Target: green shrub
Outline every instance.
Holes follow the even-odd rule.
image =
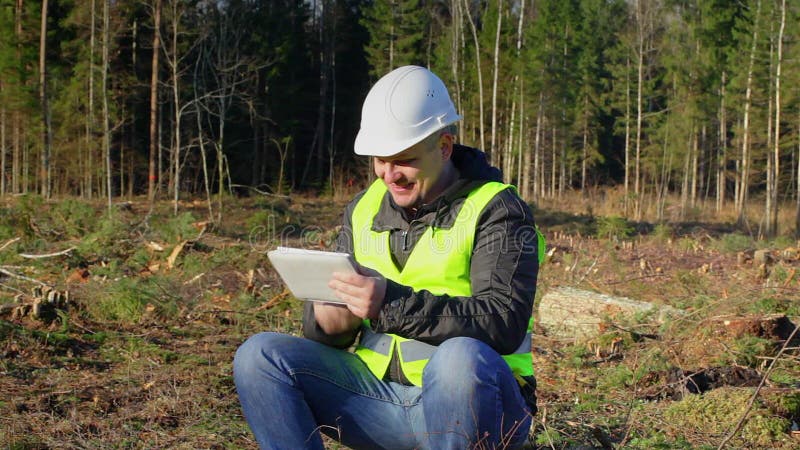
[[[670,225],[663,223],[658,223],[655,227],[651,235],[656,239],[661,242],[665,242],[673,238],[674,234],[674,229]]]
[[[55,221],[55,225],[69,237],[79,237],[91,232],[97,223],[95,210],[88,204],[84,202],[72,199],[67,199],[56,204],[52,209],[51,215]]]
[[[78,252],[84,255],[93,255],[105,259],[111,259],[125,254],[126,245],[130,240],[128,224],[124,222],[118,214],[104,215],[99,220],[94,232],[85,237],[78,246]]]
[[[163,222],[154,222],[153,227],[157,238],[167,242],[176,243],[188,239],[192,239],[196,237],[199,231],[195,226],[197,219],[189,212],[185,212],[175,217],[171,217]]]
[[[599,238],[605,238],[616,241],[623,240],[631,236],[634,230],[628,223],[625,218],[617,216],[610,216],[608,217],[598,217],[596,220],[596,236]]]
[[[138,323],[144,313],[147,302],[147,298],[151,293],[143,292],[140,281],[124,278],[110,284],[108,291],[101,293],[97,299],[91,303],[88,309],[93,316],[99,320],[125,323],[130,324]]]
[[[612,389],[623,389],[631,385],[634,379],[634,373],[630,368],[624,365],[616,365],[608,368],[601,376],[599,381],[599,385],[603,390]]]
[[[548,428],[541,432],[536,434],[535,439],[535,443],[538,445],[547,447],[554,446],[559,446],[565,442],[565,438],[556,430],[551,428]]]
[[[178,312],[177,297],[173,293],[177,289],[170,279],[160,276],[149,276],[151,277],[134,279],[122,278],[107,284],[105,290],[98,293],[98,297],[87,303],[87,309],[94,319],[129,324],[139,323],[147,312],[155,316],[164,318],[175,317]]]
[[[756,246],[755,241],[750,237],[737,233],[729,234],[723,235],[721,239],[714,244],[713,247],[722,252],[735,253],[754,249]]]
[[[590,353],[588,349],[585,345],[573,345],[564,349],[564,357],[561,361],[568,367],[575,368],[579,368],[583,367],[585,363],[585,359]]]
[[[772,356],[775,352],[775,344],[773,341],[749,335],[745,335],[734,340],[733,343],[734,362],[737,364],[755,368],[759,366],[762,360],[758,357]]]

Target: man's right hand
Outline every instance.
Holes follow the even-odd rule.
[[[335,291],[338,298],[345,302],[351,313],[363,319],[369,319],[376,320],[384,303],[387,281],[379,272],[359,264],[358,269],[359,273],[347,273],[335,272],[328,286]]]

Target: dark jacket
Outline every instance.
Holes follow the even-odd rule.
[[[532,312],[538,270],[537,243],[534,220],[530,209],[511,188],[494,197],[480,214],[472,255],[470,273],[472,297],[436,296],[425,290],[415,291],[411,288],[388,280],[384,304],[378,319],[370,322],[375,332],[390,333],[436,345],[451,337],[464,336],[481,339],[501,354],[513,353],[524,339]],[[399,269],[404,266],[417,241],[429,226],[447,229],[451,227],[467,194],[476,187],[488,181],[502,181],[500,170],[488,164],[484,153],[473,148],[456,145],[451,159],[459,173],[459,179],[436,200],[419,208],[415,217],[408,217],[403,209],[395,205],[388,192],[372,225],[373,231],[389,231],[392,256]],[[359,330],[335,336],[325,334],[316,323],[311,302],[307,302],[304,309],[303,332],[305,337],[339,348],[346,348],[354,343]],[[353,253],[351,217],[353,209],[362,196],[362,191],[345,209],[342,229],[337,240],[336,251]]]

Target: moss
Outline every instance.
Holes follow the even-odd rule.
[[[745,412],[747,404],[752,394],[752,389],[723,388],[710,391],[702,395],[691,395],[667,407],[662,414],[675,430],[682,430],[681,434],[692,436],[710,435],[719,438],[732,431]],[[734,439],[732,445],[753,448],[777,448],[790,424],[787,419],[778,415],[767,407],[762,400],[757,399],[749,413],[741,430]]]

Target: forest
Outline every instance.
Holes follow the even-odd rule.
[[[257,445],[243,416],[232,375],[233,353],[251,335],[266,330],[298,334],[303,310],[265,256],[277,246],[333,250],[346,203],[373,177],[370,161],[352,152],[369,86],[390,70],[409,63],[429,67],[443,79],[460,115],[458,142],[482,149],[527,202],[547,240],[546,257],[537,279],[532,347],[539,410],[533,418],[525,449],[798,449],[800,437],[800,187],[800,0],[0,0],[0,448],[255,449]]]
[[[459,129],[460,142],[483,149],[529,202],[610,187],[621,193],[623,216],[640,221],[646,208],[657,222],[670,215],[687,220],[695,210],[733,211],[740,224],[755,214],[759,236],[800,231],[800,81],[798,36],[800,3],[789,0],[133,0],[0,0],[0,196],[28,193],[112,200],[140,195],[174,202],[176,214],[180,198],[207,198],[210,218],[220,218],[223,194],[311,192],[332,195],[345,187],[362,186],[370,171],[368,160],[354,157],[351,147],[360,122],[360,106],[370,85],[390,69],[407,64],[428,66],[444,80],[463,119]],[[778,230],[779,209],[798,217]]]

